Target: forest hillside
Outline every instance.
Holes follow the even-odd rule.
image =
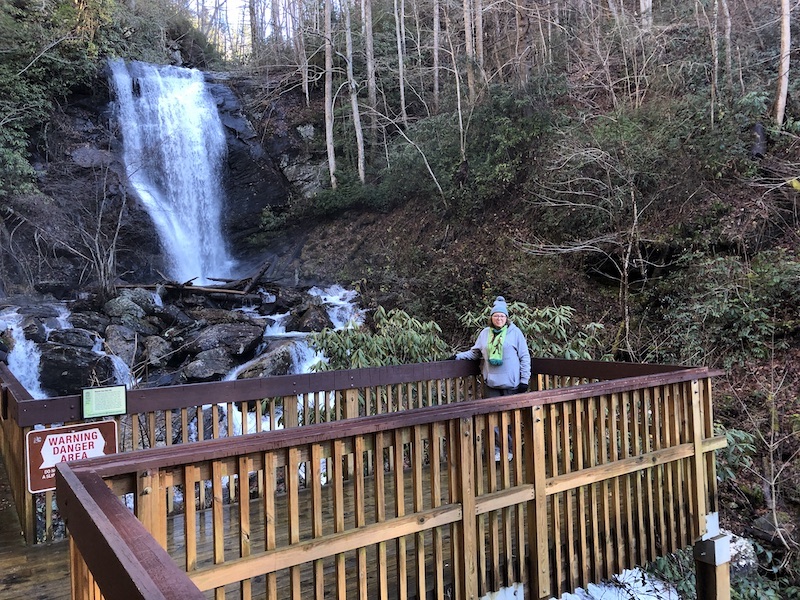
[[[76,261],[84,290],[94,292],[132,275],[114,267],[117,248],[106,236],[126,223],[123,210],[79,227],[84,251],[59,245],[37,219],[51,207],[86,202],[83,194],[47,195],[40,184],[63,158],[56,150],[52,124],[77,99],[107,92],[103,69],[110,57],[226,72],[255,130],[278,164],[288,151],[279,140],[302,139],[304,154],[321,173],[320,191],[295,189],[284,203],[264,208],[246,242],[252,255],[294,247],[297,278],[322,279],[355,286],[368,306],[400,309],[422,321],[436,323],[450,348],[465,349],[476,332],[464,316],[487,305],[498,293],[556,321],[558,336],[578,342],[536,346],[546,352],[625,360],[721,367],[727,373],[716,382],[715,415],[730,444],[719,458],[724,526],[757,541],[758,567],[737,575],[736,598],[799,598],[800,436],[800,215],[800,115],[797,103],[797,16],[788,2],[745,0],[560,0],[548,3],[418,0],[304,3],[300,0],[251,0],[237,8],[223,2],[185,3],[169,0],[11,0],[0,5],[0,238],[3,248],[0,275],[4,294],[32,292],[47,265],[66,252]],[[679,558],[658,567],[692,593]],[[309,125],[315,136],[297,137]]]

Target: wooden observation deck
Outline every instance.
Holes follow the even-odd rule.
[[[467,360],[127,391],[127,413],[118,417],[119,454],[57,465],[57,491],[30,495],[25,484],[25,436],[34,426],[82,422],[78,396],[33,400],[2,365],[0,440],[20,518],[29,542],[56,537],[53,498],[69,532],[71,598],[289,598],[474,599],[511,586],[522,586],[526,598],[549,599],[687,546],[696,546],[699,598],[728,598],[726,539],[718,530],[714,451],[726,444],[713,430],[711,377],[720,373],[701,368],[580,361],[533,359],[533,392],[482,400],[476,366]]]

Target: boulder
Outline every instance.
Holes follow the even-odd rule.
[[[104,305],[104,312],[109,316],[113,318],[121,318],[127,315],[133,316],[139,319],[144,318],[146,314],[143,308],[136,303],[130,296],[121,295],[110,300]]]
[[[158,318],[168,326],[174,326],[185,327],[192,326],[196,321],[179,308],[171,304],[162,306],[158,306],[155,308],[154,317]]]
[[[193,360],[182,369],[181,376],[186,382],[216,380],[220,379],[232,369],[234,362],[224,347],[218,347],[198,353]]]
[[[172,358],[173,353],[172,344],[160,336],[148,336],[143,339],[144,353],[144,359],[149,366],[158,367],[164,367]]]
[[[271,345],[268,349],[239,373],[237,379],[246,379],[285,375],[293,372],[294,360],[291,351],[292,341],[281,341]]]
[[[45,326],[38,318],[26,317],[22,322],[21,327],[25,338],[38,344],[46,342],[47,337],[47,332]]]
[[[127,366],[131,367],[136,363],[138,346],[138,340],[137,333],[130,328],[123,325],[115,324],[111,324],[106,328],[105,335],[105,344],[107,352],[116,356],[122,360]]]
[[[141,308],[145,315],[151,315],[155,314],[157,307],[156,297],[154,293],[142,288],[123,289],[119,297],[128,299]]]
[[[99,333],[104,331],[111,321],[107,316],[95,311],[88,311],[86,312],[72,312],[69,317],[69,322],[76,328],[80,328]]]
[[[332,328],[333,324],[329,317],[326,308],[319,304],[312,304],[303,310],[291,315],[286,324],[286,331],[319,332],[326,328]]]
[[[74,346],[92,349],[99,340],[99,336],[94,332],[79,328],[67,328],[69,329],[52,330],[48,336],[48,341],[57,344]]]
[[[82,388],[94,386],[114,385],[115,381],[113,362],[109,356],[100,355],[85,348],[49,343],[40,345],[42,358],[40,364],[40,383],[43,390],[51,396],[78,394]]]
[[[213,349],[223,347],[229,354],[237,356],[246,356],[254,350],[262,339],[264,328],[256,325],[244,323],[233,323],[229,324],[215,324],[189,336],[186,343],[187,351],[194,354]]]

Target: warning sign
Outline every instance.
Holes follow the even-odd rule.
[[[45,429],[31,430],[27,435],[26,455],[28,478],[28,488],[31,493],[37,493],[55,489],[55,465],[60,462],[67,462],[117,453],[117,425],[114,420]]]

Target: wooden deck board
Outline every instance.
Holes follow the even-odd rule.
[[[6,470],[2,460],[0,460],[0,597],[4,600],[69,600],[70,595],[68,555],[68,545],[65,541],[44,545],[26,545],[12,499]]]

